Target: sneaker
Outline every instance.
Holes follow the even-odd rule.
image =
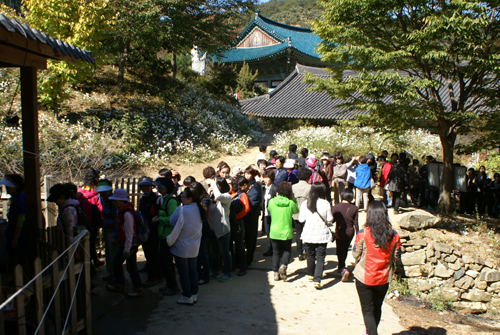
[[[345,268],[342,272],[342,277],[341,281],[343,282],[347,282],[350,274],[348,270],[346,269]]]
[[[194,304],[193,297],[188,297],[190,298],[183,296],[176,302],[179,304],[192,305]]]
[[[279,272],[274,272],[274,281],[278,281],[280,280],[280,276]]]
[[[303,254],[299,254],[298,258],[300,262],[301,261],[304,261],[305,259],[304,255]]]
[[[158,281],[156,280],[150,280],[148,279],[143,285],[144,288],[149,288],[158,284]]]
[[[194,294],[196,295],[192,295],[193,303],[196,303],[198,298],[198,294]]]
[[[307,276],[309,281],[312,282],[313,282],[314,278],[314,276]]]
[[[123,293],[124,288],[123,285],[118,284],[114,283],[116,284],[108,284],[107,287],[108,291],[120,293]]]
[[[181,289],[178,287],[177,287],[173,289],[166,287],[162,288],[160,288],[160,293],[165,296],[172,296],[177,294],[181,292]]]
[[[220,274],[218,273],[213,272],[211,273],[210,274],[210,279],[216,279],[220,278]]]
[[[282,264],[279,269],[280,278],[285,281],[287,278],[287,273],[286,275],[287,267],[287,266],[283,264]]]
[[[314,288],[317,289],[321,289],[322,287],[321,282],[314,282]]]
[[[133,291],[128,293],[128,296],[131,297],[138,297],[143,295],[143,288],[134,288]]]
[[[247,273],[246,269],[243,269],[243,268],[239,270],[237,274],[239,276],[243,276],[247,274]]]
[[[273,251],[271,250],[266,251],[264,254],[263,252],[263,256],[272,256],[273,255]]]
[[[210,282],[207,280],[201,279],[198,281],[198,285],[202,285],[207,284]]]
[[[219,280],[219,282],[227,282],[232,280],[232,276],[228,275],[223,275]]]

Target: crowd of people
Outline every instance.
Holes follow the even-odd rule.
[[[125,189],[113,189],[111,181],[100,177],[99,171],[89,169],[80,188],[71,183],[57,184],[51,188],[47,201],[56,203],[59,209],[57,224],[69,239],[74,239],[82,228],[90,232],[91,256],[94,269],[106,265],[108,291],[125,292],[124,261],[134,289],[126,294],[133,297],[142,295],[144,287],[151,287],[166,280],[159,292],[168,296],[182,294],[177,303],[191,305],[198,301],[199,286],[214,280],[225,282],[233,280],[233,273],[243,277],[256,258],[256,247],[260,225],[262,235],[266,236],[264,257],[272,257],[273,280],[286,282],[288,265],[291,259],[294,234],[299,261],[306,261],[308,279],[316,289],[321,289],[327,246],[328,242],[335,242],[338,261],[337,269],[342,281],[347,282],[352,272],[347,261],[349,246],[356,235],[352,254],[357,262],[353,272],[368,334],[376,334],[381,314],[381,306],[393,273],[394,260],[399,257],[400,241],[389,221],[387,207],[394,207],[394,214],[399,214],[401,203],[410,200],[421,207],[435,206],[435,195],[427,180],[427,164],[434,162],[431,156],[426,157],[426,165],[420,167],[417,159],[411,161],[405,153],[388,155],[384,150],[377,158],[372,154],[344,159],[341,153],[331,155],[325,151],[318,159],[305,148],[297,155],[297,145],[291,145],[286,155],[280,155],[272,149],[266,157],[267,147],[262,145],[254,163],[244,168],[221,162],[215,167],[209,166],[203,169],[203,180],[196,180],[192,175],[182,179],[176,170],[161,169],[156,178],[142,177],[139,186],[142,194],[135,209]],[[2,181],[11,197],[6,234],[6,251],[14,262],[19,262],[26,250],[24,216],[26,211],[23,178],[18,175],[6,175]],[[481,195],[487,184],[494,190],[500,188],[500,179],[497,174],[494,181],[488,183],[483,168],[477,175],[469,170],[468,187],[475,188],[478,210],[485,209],[479,204],[489,203]],[[106,262],[99,260],[96,250],[96,240],[101,229]],[[137,268],[137,252],[141,245],[147,262],[143,269]],[[366,209],[367,217],[363,230],[358,225],[358,212]],[[383,201],[375,201],[372,193],[378,184]],[[140,271],[147,272],[147,280],[143,283]],[[498,213],[498,201],[495,197],[494,204]]]

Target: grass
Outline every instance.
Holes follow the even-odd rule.
[[[435,290],[427,296],[426,300],[432,304],[432,309],[435,310],[440,311],[451,310],[452,306],[452,302],[445,300],[442,294],[442,293],[437,290]]]

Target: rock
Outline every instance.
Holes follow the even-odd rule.
[[[458,258],[454,255],[452,254],[446,257],[445,258],[444,260],[449,263],[454,263],[457,259]]]
[[[465,255],[462,255],[462,259],[465,264],[468,264],[473,263],[473,260],[469,257]]]
[[[425,211],[421,210],[416,210],[404,214],[400,216],[398,223],[400,227],[410,231],[415,231],[421,229],[429,228],[433,227],[440,222],[439,218]]]
[[[417,283],[417,287],[419,292],[423,292],[428,291],[435,287],[435,283],[431,282],[429,282],[426,280],[418,280]]]
[[[402,254],[401,259],[402,262],[404,266],[419,265],[424,264],[426,260],[426,254],[425,250],[419,250],[419,251],[408,253]]]
[[[492,283],[490,286],[490,287],[492,290],[497,292],[500,291],[500,282],[495,282],[497,283]]]
[[[434,250],[429,244],[425,250],[426,250],[426,258],[429,259],[429,258],[434,256],[435,252],[434,254]]]
[[[414,250],[418,250],[423,248],[421,247],[423,246],[417,245],[412,247],[413,249]]]
[[[487,285],[487,282],[485,281],[483,281],[478,278],[476,278],[474,282],[474,287],[480,290],[482,290],[486,289]]]
[[[468,270],[467,272],[466,270],[466,275],[471,276],[469,277],[476,278],[479,274],[479,272],[472,270]]]
[[[438,259],[442,258],[441,257],[441,252],[439,251],[435,251],[435,257]]]
[[[427,263],[428,262],[432,264],[436,264],[437,262],[437,261],[436,257],[431,257],[427,259]]]
[[[440,287],[433,292],[435,292],[440,295],[441,295],[441,299],[445,301],[449,301],[454,302],[459,300],[459,292],[458,288],[442,287]]]
[[[469,267],[471,270],[478,271],[482,271],[480,270],[484,267],[483,266],[478,264],[473,263],[469,265]]]
[[[409,239],[410,235],[410,233],[406,230],[398,230],[397,232],[400,238],[401,239],[405,239],[405,240]]]
[[[455,285],[455,279],[452,277],[447,280],[445,281],[444,282],[443,286],[446,287],[454,287]]]
[[[457,269],[453,275],[454,279],[457,280],[461,278],[465,275],[465,269],[463,268],[459,268],[458,271]]]
[[[464,276],[464,277],[458,280],[454,283],[455,286],[461,289],[467,290],[474,284],[474,280],[470,277],[468,276]]]
[[[405,253],[406,252],[406,248],[403,246],[401,246],[401,253]]]
[[[406,252],[408,253],[409,252],[413,252],[414,251],[414,247],[406,247]]]
[[[469,301],[482,302],[487,302],[491,301],[492,297],[492,295],[491,294],[477,289],[474,289],[470,291],[463,294],[462,293],[461,299]]]
[[[465,302],[462,301],[458,302],[453,302],[452,305],[453,310],[454,310],[461,313],[465,313],[478,314],[483,313],[487,311],[487,307],[486,304],[479,302]]]
[[[500,281],[500,271],[493,270],[486,272],[485,281],[488,282],[496,282]]]
[[[434,267],[432,264],[426,263],[425,263],[423,267],[421,265],[421,271],[423,276],[429,277],[433,277],[434,275]]]
[[[423,246],[423,247],[427,246],[428,242],[423,239],[414,239],[414,240],[407,241],[408,245],[417,246]]]
[[[480,264],[478,265],[483,265],[485,264],[485,260],[482,258],[479,257],[475,259],[475,263]]]
[[[435,272],[435,276],[442,278],[448,278],[452,276],[454,272],[453,270],[450,270],[446,268],[443,264],[439,264],[435,269],[434,274]]]
[[[439,251],[443,253],[449,254],[453,253],[453,248],[450,246],[446,244],[442,243],[434,243],[433,246],[436,251]]]
[[[492,271],[494,271],[490,269],[485,267],[480,271],[479,277],[478,275],[479,280],[484,281],[486,281],[486,277],[489,272]]]
[[[460,251],[457,249],[456,248],[453,252],[453,254],[457,256],[457,257],[461,257],[462,255],[461,251]]]
[[[493,297],[491,303],[492,305],[496,306],[500,306],[500,298],[497,298]]]
[[[422,273],[420,269],[420,265],[415,265],[413,266],[404,266],[405,274],[408,277],[418,277],[422,276]]]
[[[491,259],[487,259],[485,262],[484,266],[485,264],[485,266],[490,268],[493,269],[495,268],[495,262]]]
[[[462,266],[461,262],[458,260],[454,263],[448,263],[448,268],[456,271],[460,269]],[[465,272],[465,269],[464,270]]]

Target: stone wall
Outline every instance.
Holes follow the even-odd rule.
[[[463,254],[460,250],[444,243],[437,242],[424,237],[420,233],[403,230],[398,230],[402,244],[402,255],[401,260],[404,267],[405,276],[408,277],[408,285],[413,294],[419,294],[424,298],[431,294],[439,296],[442,300],[452,302],[453,309],[460,312],[475,313],[484,313],[491,307],[500,305],[500,274],[498,262],[484,254],[480,257]]]

